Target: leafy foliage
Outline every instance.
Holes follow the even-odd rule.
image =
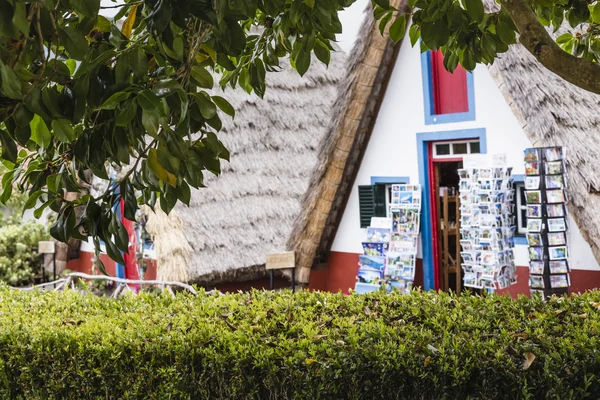
[[[115,300],[71,292],[63,293],[26,293],[1,290],[0,323],[3,328],[0,338],[0,392],[3,398],[45,399],[49,398],[76,399],[216,398],[221,399],[262,398],[342,399],[391,398],[474,398],[505,399],[522,398],[597,398],[600,392],[598,351],[600,323],[600,292],[542,301],[538,299],[464,296],[459,298],[446,294],[415,292],[409,295],[368,294],[348,296],[305,291],[298,293],[256,292],[209,296],[160,296],[142,295]]]
[[[251,0],[247,1],[169,0],[126,0],[112,22],[99,14],[101,0],[48,0],[44,1],[0,0],[0,141],[4,163],[10,169],[3,177],[0,201],[7,201],[15,189],[28,193],[31,200],[24,208],[35,208],[37,217],[48,207],[57,213],[56,223],[51,227],[51,235],[62,242],[72,237],[84,240],[92,236],[97,247],[102,239],[111,258],[123,263],[120,251],[127,250],[127,233],[113,210],[122,198],[125,202],[124,217],[133,220],[139,204],[154,206],[158,200],[163,211],[169,212],[178,201],[190,203],[190,188],[204,187],[203,172],[220,173],[220,160],[229,160],[229,153],[216,136],[222,125],[221,116],[235,116],[235,111],[224,96],[215,95],[214,85],[239,87],[262,98],[266,88],[266,71],[277,70],[281,58],[287,57],[299,74],[305,74],[312,61],[312,53],[323,62],[329,62],[332,41],[342,28],[336,13],[355,0]],[[109,179],[108,166],[121,171],[117,180],[97,197],[87,194],[75,200],[65,200],[65,192],[81,192],[86,182],[84,171],[91,170],[96,178]],[[76,208],[85,209],[80,220],[76,216]],[[116,20],[124,20],[120,29]]]
[[[507,51],[509,45],[516,43],[517,30],[505,6],[505,1],[499,1],[503,6],[493,11],[486,11],[482,0],[409,0],[408,4],[412,11],[398,13],[394,21],[393,14],[396,10],[387,2],[380,0],[375,7],[374,14],[379,21],[382,32],[390,22],[390,37],[397,42],[404,37],[407,18],[412,17],[412,25],[409,30],[410,40],[413,46],[421,39],[421,51],[442,49],[444,56],[444,65],[449,71],[453,71],[459,63],[467,70],[472,71],[478,63],[491,64],[498,55]],[[600,56],[600,1],[568,1],[527,0],[542,26],[550,27],[555,33],[566,20],[572,28],[577,28],[577,32],[568,32],[559,36],[556,41],[566,51],[572,55],[596,62]]]
[[[0,214],[0,281],[13,286],[19,286],[31,283],[34,273],[40,270],[40,258],[37,252],[38,242],[49,238],[48,227],[34,221],[22,222],[21,211],[27,199],[23,196],[17,194],[10,198],[5,209],[7,215]]]

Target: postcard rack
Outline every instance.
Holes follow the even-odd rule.
[[[514,245],[513,236],[516,228],[512,214],[512,201],[514,194],[511,175],[512,168],[506,166],[503,157],[495,156],[493,164],[481,165],[474,164],[458,171],[460,179],[460,209],[461,213],[460,226],[461,238],[460,242],[462,250],[461,254],[463,273],[463,287],[482,289],[492,292],[496,290],[505,288],[516,283],[514,256],[513,249]]]
[[[526,149],[524,153],[525,169],[526,173],[525,182],[525,195],[527,206],[527,238],[529,246],[529,265],[531,294],[537,293],[545,297],[553,294],[560,295],[567,293],[570,284],[567,237],[566,181],[565,164],[565,149],[561,147],[540,147]]]
[[[390,218],[373,218],[370,226],[367,230],[367,241],[362,243],[364,255],[359,256],[359,267],[357,281],[355,287],[356,293],[366,293],[384,286],[388,292],[395,291],[402,293],[408,293],[412,288],[415,276],[417,246],[420,224],[421,192],[421,185],[392,185],[391,190],[392,197],[389,212]]]

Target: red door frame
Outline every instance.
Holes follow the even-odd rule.
[[[434,286],[435,290],[440,290],[440,274],[441,270],[440,266],[439,241],[439,233],[438,229],[439,225],[437,201],[437,197],[440,194],[436,192],[435,178],[435,163],[464,161],[462,157],[442,158],[434,158],[433,151],[434,140],[433,141],[428,142],[428,169],[429,173],[428,180],[429,190],[430,196],[429,200],[431,207],[432,234],[433,254],[434,278]]]

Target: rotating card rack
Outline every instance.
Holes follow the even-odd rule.
[[[544,297],[552,295],[562,295],[567,293],[570,285],[567,236],[567,211],[565,156],[565,149],[561,147],[539,147],[526,149],[524,153],[526,174],[525,181],[525,196],[527,207],[527,238],[529,246],[528,251],[529,255],[530,289],[532,294],[537,293]]]

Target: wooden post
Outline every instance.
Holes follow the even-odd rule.
[[[270,273],[270,286],[272,291],[274,288],[274,270],[279,269],[292,269],[291,284],[292,282],[292,290],[295,291],[295,252],[285,252],[283,253],[276,253],[267,255],[265,267]]]

